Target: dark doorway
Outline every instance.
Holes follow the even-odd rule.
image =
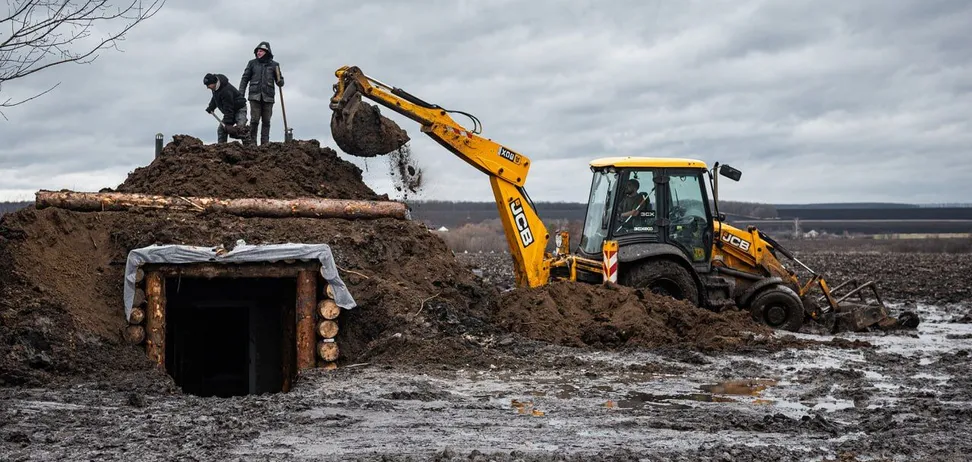
[[[166,369],[183,391],[194,395],[223,397],[287,391],[296,366],[295,333],[296,278],[202,278],[174,277],[166,280]]]

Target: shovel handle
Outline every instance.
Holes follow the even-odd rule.
[[[280,93],[281,107],[284,125],[285,131],[285,135],[289,131],[288,126],[285,107],[284,96],[282,87],[278,87]],[[280,81],[280,67],[279,65],[275,67],[276,81]]]

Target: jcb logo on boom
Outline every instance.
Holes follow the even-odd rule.
[[[515,199],[509,202],[509,206],[513,216],[513,220],[518,230],[521,242],[524,248],[526,248],[534,242],[534,237],[532,233],[520,199]]]
[[[498,154],[502,157],[517,165],[521,164],[521,156],[518,154],[504,147],[500,146]]]
[[[727,243],[744,251],[748,251],[750,249],[751,243],[736,236],[732,234],[727,232],[723,232],[722,237],[722,241]]]

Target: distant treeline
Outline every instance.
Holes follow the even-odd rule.
[[[443,226],[451,229],[467,224],[480,223],[498,218],[498,211],[495,202],[409,201],[413,219],[421,221],[430,227],[437,228]],[[560,202],[535,202],[537,211],[542,221],[584,221],[588,205],[582,203]],[[720,201],[720,212],[737,216],[753,218],[777,218],[776,208],[770,204],[765,204],[729,201]]]
[[[10,213],[21,209],[26,207],[32,203],[30,202],[0,202],[0,216],[6,213]]]
[[[809,208],[779,209],[779,218],[791,220],[797,218],[804,220],[972,220],[972,207],[906,207],[897,208],[835,208],[831,209]]]

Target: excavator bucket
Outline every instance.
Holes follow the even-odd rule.
[[[332,114],[331,125],[332,137],[340,149],[348,154],[360,157],[374,157],[384,155],[399,150],[410,140],[406,132],[393,121],[380,114],[379,108],[362,101],[360,92],[352,95],[342,102],[341,107],[335,108]]]

